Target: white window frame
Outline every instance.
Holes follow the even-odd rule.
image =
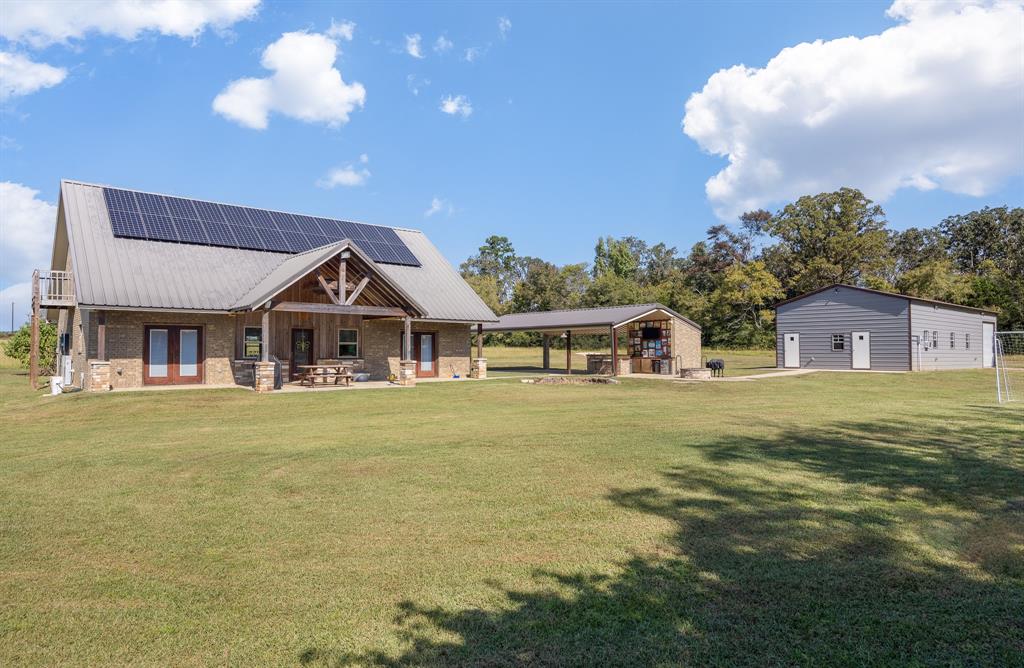
[[[950,332],[950,348],[951,350],[955,349],[955,332]]]
[[[336,338],[338,358],[341,359],[355,359],[360,357],[360,333],[358,328],[338,328]],[[355,332],[355,342],[341,342],[340,337],[342,332]],[[355,355],[343,355],[341,352],[341,347],[344,346],[355,346]]]
[[[262,326],[245,326],[243,330],[242,352],[242,359],[255,360],[261,359],[262,355],[262,347],[263,343],[262,334]],[[259,342],[259,353],[255,356],[249,356],[245,355],[246,341],[248,330],[257,330],[260,334],[258,338]]]
[[[845,351],[845,341],[846,339],[845,334],[839,333],[832,333],[831,336],[831,348],[832,352],[841,352]],[[836,347],[837,343],[840,344],[838,348]]]
[[[968,350],[970,349],[970,333],[968,332],[969,333],[965,333],[965,349]]]
[[[931,336],[931,332],[928,330],[924,330],[923,335],[923,349],[927,350],[931,349],[932,345]]]

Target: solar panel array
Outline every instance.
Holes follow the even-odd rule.
[[[349,238],[375,262],[420,267],[419,261],[391,228],[330,219],[110,188],[102,188],[114,235],[119,237],[196,244],[285,253],[298,253]]]

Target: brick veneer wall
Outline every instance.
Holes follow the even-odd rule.
[[[673,356],[681,356],[681,368],[696,368],[701,366],[701,342],[700,331],[684,321],[673,318]]]
[[[204,330],[204,384],[231,384],[235,382],[232,364],[234,353],[234,324],[230,316],[213,314],[106,311],[106,343],[107,357],[111,362],[110,381],[114,389],[130,388],[143,386],[143,350],[145,325],[201,325]]]
[[[399,375],[401,353],[400,346],[403,321],[378,319],[379,320],[365,320],[363,326],[363,348],[362,352],[365,368],[374,380],[384,379],[390,374]],[[436,332],[438,351],[438,377],[450,377],[453,371],[463,377],[468,377],[470,369],[470,330],[467,324],[413,322],[412,332]]]

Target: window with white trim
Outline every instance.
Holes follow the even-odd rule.
[[[845,348],[845,334],[831,334],[831,348],[833,352],[843,351]]]
[[[242,355],[242,359],[260,359],[262,352],[262,327],[245,327],[243,332]]]
[[[955,349],[955,332],[950,332],[950,349]]]
[[[970,333],[966,333],[965,336],[965,349],[970,349]]]
[[[927,329],[923,333],[923,346],[925,350],[929,350],[932,346],[931,334]]]
[[[354,329],[338,329],[338,358],[354,358],[359,356],[358,335],[358,330]]]

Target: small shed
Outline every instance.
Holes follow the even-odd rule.
[[[777,366],[781,368],[809,368],[843,370],[881,370],[894,371],[980,368],[994,366],[993,343],[996,327],[996,313],[989,310],[841,284],[835,284],[775,304]]]
[[[693,321],[661,304],[650,303],[607,307],[519,313],[501,316],[498,322],[482,324],[482,332],[534,331],[543,334],[543,368],[550,369],[550,341],[553,336],[566,336],[566,366],[568,373],[572,372],[572,336],[584,334],[604,334],[610,337],[610,355],[591,355],[588,359],[588,372],[615,375],[625,373],[675,375],[682,369],[699,367],[701,362],[701,328]],[[626,349],[622,355],[618,349],[618,339],[625,337]]]

